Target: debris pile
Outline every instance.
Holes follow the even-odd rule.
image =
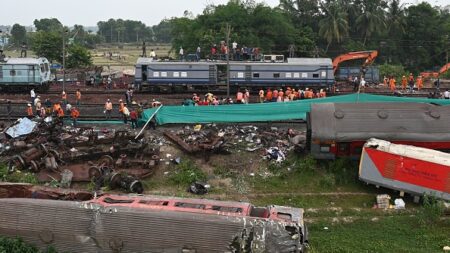
[[[285,159],[285,154],[293,149],[297,149],[303,152],[306,142],[306,133],[300,132],[290,129],[285,130],[274,127],[259,127],[251,125],[245,126],[228,126],[220,127],[214,124],[209,124],[202,127],[196,126],[193,128],[187,126],[180,130],[174,131],[165,131],[164,135],[183,149],[186,153],[195,153],[207,151],[212,153],[216,152],[240,152],[243,150],[250,152],[264,150],[264,156],[270,159],[280,162]]]
[[[135,140],[135,134],[127,130],[99,129],[88,127],[79,127],[63,126],[61,122],[49,117],[45,119],[30,120],[26,118],[19,120],[4,131],[5,135],[0,138],[0,153],[7,164],[9,172],[20,171],[28,171],[36,173],[38,180],[42,182],[53,182],[57,181],[59,186],[69,187],[72,182],[82,182],[97,181],[105,176],[104,170],[112,173],[105,175],[111,180],[107,185],[114,189],[118,188],[141,194],[143,190],[141,182],[135,183],[138,179],[150,176],[159,162],[159,145],[142,137]],[[114,180],[108,177],[114,174]]]

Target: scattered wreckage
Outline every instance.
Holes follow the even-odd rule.
[[[107,185],[112,189],[122,189],[128,192],[143,193],[143,187],[139,179],[145,178],[152,175],[155,168],[159,163],[159,146],[151,144],[143,138],[136,139],[134,134],[129,131],[125,130],[95,129],[91,127],[79,127],[63,126],[49,117],[39,121],[32,121],[26,118],[20,120],[4,132],[10,138],[2,139],[2,154],[6,157],[10,157],[6,160],[9,171],[29,171],[35,173],[40,182],[65,181],[62,185],[69,186],[71,182],[96,182],[96,189]]]
[[[63,252],[201,252],[281,252],[305,252],[308,247],[308,233],[303,218],[303,209],[279,206],[257,207],[245,202],[237,202],[155,196],[115,195],[92,196],[71,190],[62,191],[20,184],[0,184],[0,216],[3,220],[0,224],[0,234],[4,236],[18,237],[43,249],[51,245],[57,250]]]

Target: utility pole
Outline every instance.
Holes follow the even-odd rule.
[[[65,37],[66,31],[64,27],[63,29],[63,33],[62,37],[63,41],[63,49],[62,47],[63,51],[62,50],[63,54],[63,81],[62,90],[65,91],[65,82],[66,78],[65,71],[65,60],[66,60],[65,58],[66,54],[65,49],[66,51]]]
[[[226,41],[227,45],[226,50],[227,70],[227,98],[230,98],[230,67],[229,50],[229,42],[231,30],[231,26],[228,24],[227,23],[226,30]]]

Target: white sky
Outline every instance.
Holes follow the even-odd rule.
[[[206,5],[211,4],[224,4],[229,0],[163,0],[159,1],[151,0],[0,0],[0,25],[11,25],[15,23],[28,26],[33,24],[34,19],[47,18],[53,17],[57,18],[65,25],[71,26],[75,24],[79,24],[87,26],[95,26],[98,21],[105,21],[111,18],[118,18],[135,20],[139,20],[150,26],[157,24],[163,19],[178,16],[182,16],[184,11],[188,10],[196,15],[202,12]],[[427,0],[433,5],[440,5],[442,6],[450,4],[450,0]],[[258,2],[264,2],[271,6],[277,6],[280,0],[255,0]],[[414,4],[421,1],[413,0],[403,0],[404,3],[410,2]]]

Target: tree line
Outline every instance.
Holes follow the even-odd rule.
[[[376,60],[378,64],[401,65],[409,71],[416,72],[436,68],[446,63],[450,42],[450,15],[448,11],[423,2],[415,5],[409,4],[401,4],[400,0],[280,0],[280,4],[273,8],[253,0],[230,0],[226,5],[208,5],[198,17],[187,11],[182,16],[163,20],[157,25],[147,26],[140,21],[113,19],[97,22],[98,32],[85,31],[83,26],[76,25],[71,29],[66,28],[56,19],[47,19],[35,20],[36,33],[26,33],[25,28],[16,23],[11,30],[12,42],[18,47],[22,41],[29,41],[33,50],[38,49],[44,37],[50,34],[53,40],[62,41],[63,30],[67,30],[65,34],[71,44],[86,48],[93,48],[100,43],[140,43],[145,42],[171,43],[173,51],[183,47],[185,52],[194,53],[199,46],[205,56],[212,46],[226,40],[227,26],[231,27],[230,34],[230,42],[236,42],[242,46],[261,48],[264,54],[288,54],[290,48],[294,48],[296,57],[334,57],[344,52],[366,50],[379,50],[379,56]],[[56,51],[50,58],[59,60],[62,53]]]

